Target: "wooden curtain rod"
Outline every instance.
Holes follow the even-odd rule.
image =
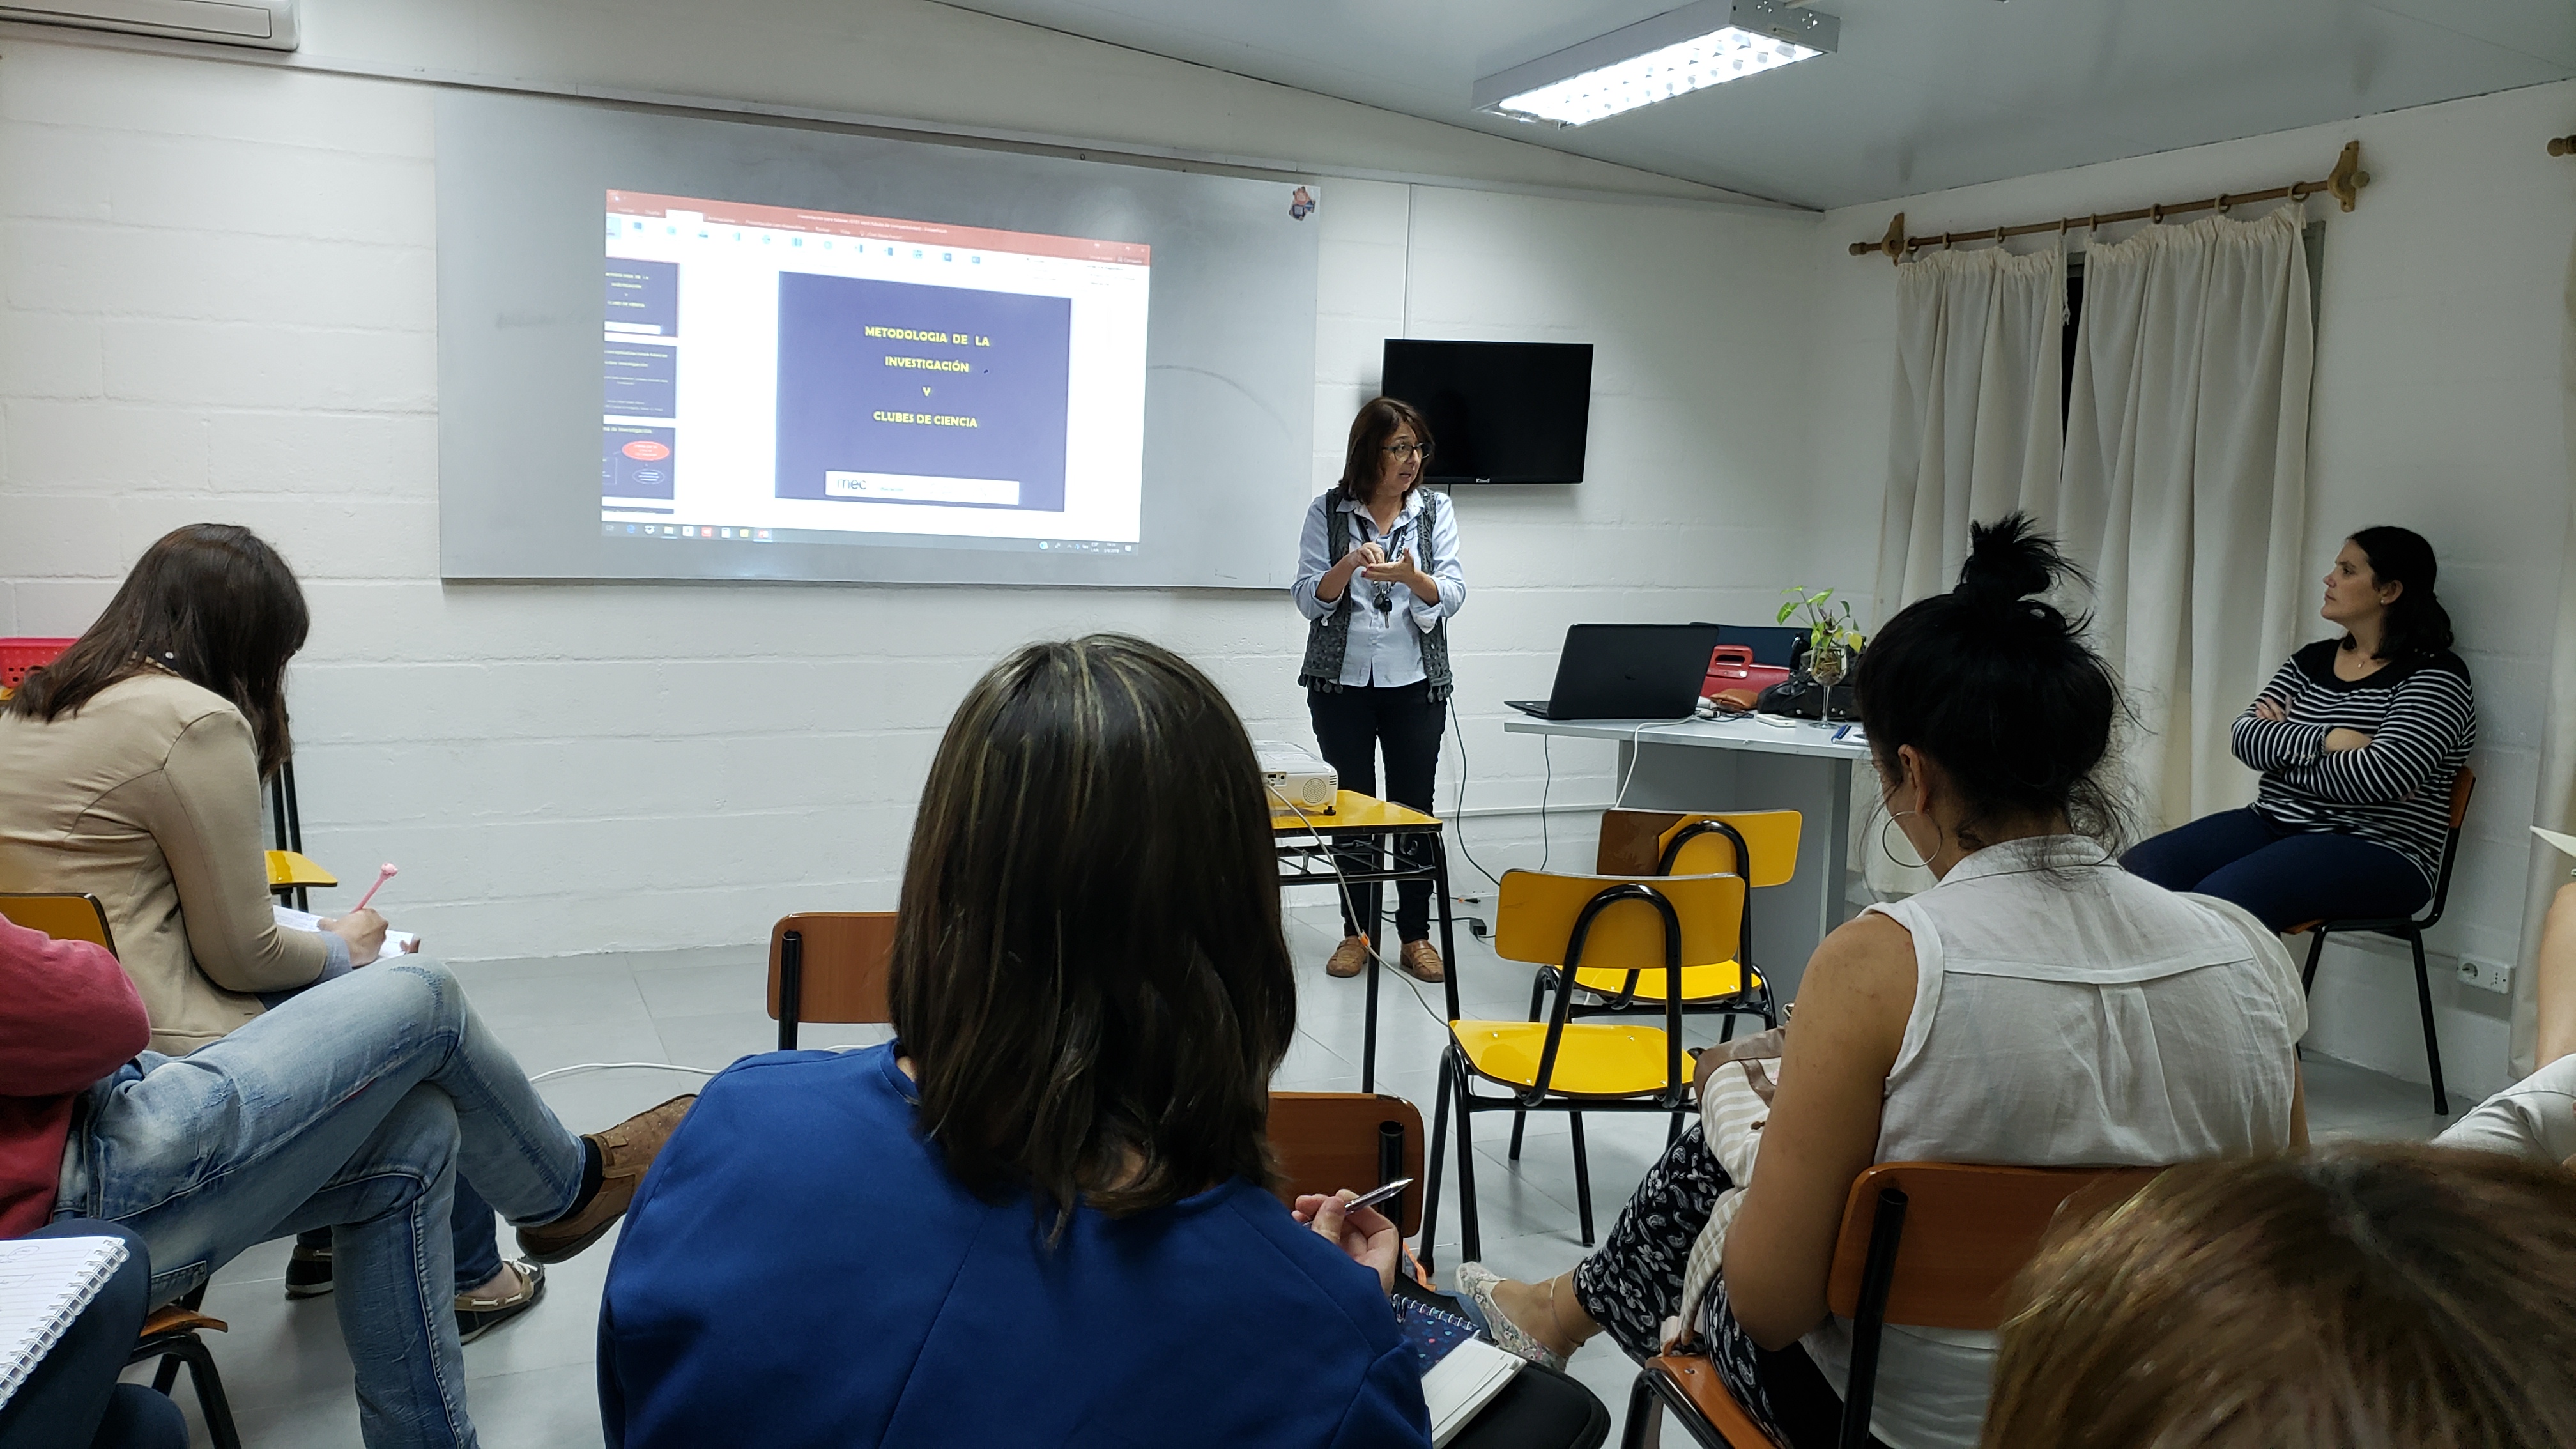
[[[2110,213],[2095,213],[2030,224],[1908,237],[1904,232],[1905,214],[1897,213],[1882,239],[1851,243],[1847,251],[1856,258],[1882,254],[1897,262],[1919,249],[1965,242],[2088,228],[2135,220],[2162,221],[2181,214],[2200,211],[2226,211],[2237,205],[2285,198],[2298,201],[2319,193],[2335,196],[2344,212],[2354,210],[2360,188],[2369,184],[2370,175],[2359,167],[2360,152],[2358,140],[2347,142],[2327,178],[2244,193],[2223,193],[2211,198],[2155,205]],[[2576,149],[2576,137],[2564,138],[2570,149]],[[2560,141],[2551,142],[2552,152],[2558,153]]]

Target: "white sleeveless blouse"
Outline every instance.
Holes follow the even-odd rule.
[[[2288,1147],[2296,1068],[2293,1047],[2307,1027],[2300,978],[2279,938],[2233,903],[2169,891],[2123,872],[2096,841],[2070,835],[2014,840],[1972,853],[1935,887],[1903,901],[1869,907],[1909,929],[1917,956],[1917,990],[1899,1054],[1887,1078],[1876,1162],[1920,1160],[2021,1165],[2151,1165],[2278,1152]],[[1993,1334],[1889,1328],[1884,1337],[1871,1427],[1893,1449],[1974,1449],[1986,1405],[1995,1345]],[[1837,1319],[1805,1337],[1804,1344],[1838,1392],[1848,1380],[1849,1321]]]

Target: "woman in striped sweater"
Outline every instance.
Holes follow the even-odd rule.
[[[2452,624],[2434,593],[2437,566],[2428,542],[2408,529],[2382,526],[2363,529],[2346,541],[2327,577],[2322,616],[2347,630],[2343,638],[2310,644],[2295,653],[2234,724],[2233,752],[2262,775],[2257,802],[2250,808],[2221,812],[2155,837],[2125,855],[2127,869],[2163,886],[2232,900],[2278,930],[2325,918],[2411,915],[2430,898],[2449,823],[2449,786],[2476,740],[2474,703],[2467,668],[2452,651]]]

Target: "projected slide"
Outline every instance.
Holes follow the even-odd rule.
[[[1137,244],[615,191],[607,193],[602,314],[602,531],[723,543],[812,542],[1133,553],[1140,535],[1150,248]]]

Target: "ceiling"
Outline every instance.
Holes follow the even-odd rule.
[[[974,0],[961,7],[1375,106],[1793,204],[1824,209],[2327,122],[2576,76],[2576,4],[2569,0],[1816,0],[1843,20],[1839,53],[1569,130],[1474,113],[1469,99],[1476,79],[1674,7],[1674,0]]]

